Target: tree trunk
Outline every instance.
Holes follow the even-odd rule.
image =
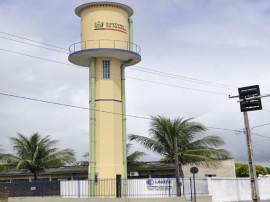
[[[177,136],[175,136],[174,139],[175,160],[175,165],[176,181],[176,188],[177,196],[180,197],[181,195],[181,187],[180,178],[179,174],[180,176],[179,165],[178,149],[177,140]]]
[[[179,169],[180,177],[183,178],[184,178],[183,168],[182,167],[182,163],[180,161],[179,165]]]
[[[34,176],[34,181],[37,181],[37,172],[33,172]]]

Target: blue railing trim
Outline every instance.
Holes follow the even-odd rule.
[[[123,49],[109,48],[95,48],[91,49],[85,49],[71,53],[70,54],[69,56],[71,56],[79,53],[93,51],[94,51],[102,50],[107,51],[105,50],[110,51],[110,50],[115,51],[126,52],[131,53],[138,56],[142,56],[138,53],[133,51]]]

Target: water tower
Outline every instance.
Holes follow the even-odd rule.
[[[91,180],[90,187],[90,193],[93,197],[95,190],[95,181],[102,178],[108,178],[127,179],[126,150],[126,137],[125,92],[125,67],[136,64],[141,61],[140,48],[133,41],[132,21],[131,18],[133,11],[129,6],[123,4],[112,2],[90,2],[82,5],[76,8],[75,12],[81,19],[81,41],[70,46],[69,62],[80,66],[89,67],[89,95],[90,99],[89,103],[90,109],[89,166],[88,179]]]

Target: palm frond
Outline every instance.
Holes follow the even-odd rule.
[[[200,155],[186,154],[184,155],[186,160],[181,164],[186,165],[191,164],[199,166],[211,167],[218,168],[222,165],[220,161],[220,160],[203,155],[204,154]]]
[[[164,148],[161,142],[155,140],[147,137],[136,135],[131,135],[133,134],[129,135],[129,138],[131,141],[134,140],[139,143],[143,145],[147,149],[152,150],[154,152],[159,153],[163,153],[164,149]]]
[[[192,144],[195,146],[201,145],[210,146],[216,147],[224,145],[225,143],[219,136],[213,135],[211,136],[207,136],[200,139],[194,140],[196,141],[189,143]]]

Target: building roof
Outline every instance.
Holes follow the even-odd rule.
[[[145,167],[140,170],[174,170],[175,168],[175,164],[171,163],[155,162],[146,162],[146,163]]]
[[[80,167],[66,166],[68,167],[50,168],[46,169],[42,172],[40,173],[41,175],[44,174],[63,174],[80,173],[87,173],[88,171],[88,167]],[[29,170],[25,169],[22,169],[18,170],[8,170],[0,171],[0,177],[3,176],[26,176],[31,175],[31,172]]]
[[[41,175],[44,174],[69,174],[74,173],[72,174],[79,173],[87,173],[88,171],[88,167],[86,166],[65,166],[67,167],[51,168],[45,169],[44,171],[40,173]],[[173,170],[175,169],[175,165],[171,163],[151,162],[146,162],[146,166],[138,171],[142,171],[159,170],[165,170],[163,171],[169,170]],[[31,173],[29,170],[25,169],[20,169],[22,170],[6,170],[0,171],[0,177],[3,176],[22,176],[31,175]]]

